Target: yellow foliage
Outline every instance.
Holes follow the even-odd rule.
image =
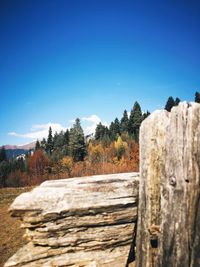
[[[126,152],[128,148],[128,144],[124,141],[123,142],[121,136],[119,136],[117,140],[117,141],[114,142],[114,146],[116,153],[116,155],[118,159],[119,161]]]
[[[63,167],[67,167],[72,165],[73,164],[73,160],[72,157],[68,156],[66,156],[61,160],[61,164]]]
[[[127,143],[127,142],[122,141],[122,139],[120,135],[117,140],[117,141],[114,142],[114,146],[116,150],[120,150],[122,147],[126,150],[128,146]]]
[[[65,157],[61,159],[60,164],[61,164],[61,168],[66,171],[67,171],[67,172],[70,177],[72,169],[73,165],[73,161],[72,157],[68,156],[65,156]]]
[[[92,162],[98,162],[102,161],[104,156],[104,151],[105,153],[103,146],[101,144],[93,145],[91,142],[88,147],[89,160]]]

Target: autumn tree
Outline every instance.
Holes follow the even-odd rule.
[[[68,177],[71,177],[71,174],[73,165],[73,161],[72,157],[68,156],[66,156],[60,161],[62,169],[62,170],[67,173]]]
[[[30,185],[28,182],[29,182],[27,178],[27,174],[26,173],[21,171],[22,170],[17,169],[17,170],[10,172],[7,179],[6,180],[6,186],[11,187],[18,187]]]
[[[86,154],[86,146],[84,138],[84,133],[80,123],[80,119],[78,118],[77,118],[74,125],[73,126],[70,130],[69,137],[69,143],[71,155],[74,161],[83,161]]]
[[[122,139],[120,135],[117,140],[117,141],[114,142],[114,146],[116,153],[117,158],[119,161],[126,152],[127,148],[128,147],[126,142],[122,141]]]
[[[33,155],[32,154],[28,160],[28,167],[30,174],[32,174],[34,176],[39,177],[43,176],[46,172],[47,168],[49,164],[49,161],[47,157],[42,150],[37,150]]]
[[[89,160],[91,163],[95,163],[102,162],[104,159],[104,149],[101,143],[95,144],[94,144],[91,142],[90,141],[88,148],[88,156]]]

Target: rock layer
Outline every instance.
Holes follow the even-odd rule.
[[[127,261],[137,216],[137,208],[139,173],[128,173],[124,174],[117,174],[96,176],[50,181],[45,182],[31,192],[20,195],[13,203],[10,208],[11,216],[19,216],[22,220],[22,225],[26,230],[25,238],[30,242],[18,251],[15,255],[11,257],[5,265],[6,267],[11,266],[88,266],[124,267]]]

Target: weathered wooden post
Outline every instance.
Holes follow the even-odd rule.
[[[200,104],[194,103],[188,104],[184,102],[173,108],[171,112],[163,111],[156,111],[142,123],[140,134],[140,181],[139,198],[138,225],[136,247],[136,267],[195,267],[200,266]]]

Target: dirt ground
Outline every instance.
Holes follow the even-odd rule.
[[[30,191],[32,188],[28,187],[26,188],[4,188],[0,189],[0,267],[2,267],[9,257],[11,257],[20,247],[26,243],[26,241],[22,239],[24,232],[24,230],[20,228],[20,220],[11,217],[8,211],[8,209],[10,205],[17,196],[24,192]]]

